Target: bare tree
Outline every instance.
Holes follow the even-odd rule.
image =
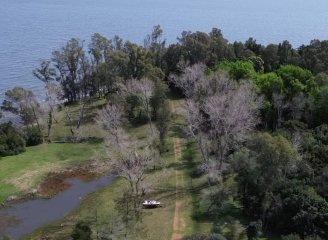
[[[204,162],[203,169],[207,172],[209,176],[217,177],[222,169],[223,163],[226,159],[230,151],[236,147],[236,144],[242,140],[246,133],[252,130],[258,122],[258,110],[262,102],[262,98],[258,97],[254,88],[250,81],[244,81],[238,82],[228,79],[226,75],[217,73],[205,76],[203,67],[198,65],[187,68],[184,74],[174,79],[174,84],[182,89],[188,98],[183,106],[184,110],[183,112],[187,122],[187,130],[190,135],[195,138],[201,151]]]
[[[304,103],[304,116],[307,122],[309,123],[313,122],[314,112],[315,108],[316,108],[315,104],[315,100],[313,96],[311,95],[310,95],[306,97]]]
[[[58,105],[60,105],[61,89],[61,88],[58,84],[52,83],[47,83],[45,87],[45,103],[43,107],[48,116],[47,117],[47,137],[50,142],[50,138],[53,121],[58,122],[55,116],[55,113],[57,109]]]
[[[200,83],[205,83],[204,80],[206,77],[204,72],[205,70],[205,65],[203,64],[196,64],[192,66],[185,68],[184,73],[181,75],[170,75],[169,79],[174,85],[182,90],[184,94],[187,98],[193,98],[195,94],[196,90],[196,85]]]
[[[116,200],[116,207],[121,217],[122,222],[121,226],[124,226],[124,237],[127,238],[128,234],[135,234],[136,230],[140,231],[139,223],[142,218],[142,211],[140,210],[141,196],[145,193],[146,172],[157,157],[157,152],[153,146],[153,139],[154,137],[151,131],[147,136],[148,142],[144,143],[135,140],[125,132],[123,128],[124,120],[124,112],[122,106],[115,104],[107,104],[100,112],[99,110],[95,121],[109,133],[106,139],[106,151],[109,158],[109,168],[112,173],[125,179],[129,184],[127,190],[122,189],[124,195]]]
[[[66,119],[68,122],[70,126],[70,130],[73,142],[74,141],[79,141],[81,136],[80,135],[80,128],[85,115],[86,100],[80,100],[79,103],[79,110],[77,115],[72,115],[72,113],[70,112],[68,107],[65,107],[64,110],[66,115]]]
[[[304,111],[305,103],[305,97],[303,93],[300,93],[292,98],[290,105],[289,103],[289,108],[291,115],[291,116],[293,120],[297,120],[301,119],[303,111]]]
[[[208,120],[210,128],[209,134],[212,140],[215,151],[216,158],[220,163],[219,168],[221,169],[223,161],[228,151],[234,148],[234,144],[243,138],[247,132],[253,129],[258,122],[257,113],[260,103],[260,99],[258,99],[254,88],[247,81],[240,84],[235,82],[226,89],[222,89],[218,94],[208,97],[202,107],[204,112],[208,115]]]
[[[187,132],[192,138],[196,139],[197,143],[200,148],[201,152],[204,162],[207,162],[209,157],[207,142],[208,142],[208,135],[205,133],[203,128],[206,127],[205,122],[205,118],[202,113],[200,104],[196,102],[192,99],[187,99],[183,106],[183,114],[187,122]]]
[[[133,94],[137,96],[139,99],[147,115],[149,125],[152,132],[154,131],[152,124],[152,118],[151,99],[154,94],[154,84],[151,80],[147,78],[144,78],[140,80],[132,79],[133,80],[128,80],[125,86],[123,86],[123,91],[124,91],[129,94]]]
[[[153,163],[157,155],[152,143],[152,134],[148,135],[150,143],[142,145],[137,141],[133,140],[123,129],[123,120],[124,114],[122,108],[116,105],[107,105],[105,108],[98,112],[97,123],[107,130],[109,134],[106,140],[107,146],[107,153],[110,158],[110,167],[113,172],[114,173],[122,177],[128,181],[130,186],[130,189],[133,195],[138,196],[143,193],[142,185],[145,179],[145,173],[149,166]]]
[[[115,142],[116,146],[120,147],[120,139],[122,128],[124,117],[123,107],[113,104],[107,104],[104,108],[99,111],[98,112],[97,116],[96,121],[100,126],[108,131],[110,135],[111,135],[115,138]]]
[[[280,127],[282,122],[283,112],[287,109],[289,105],[286,101],[285,96],[281,93],[273,93],[272,98],[273,96],[273,103],[277,116],[277,125],[278,129]]]
[[[40,63],[40,67],[33,70],[33,74],[36,78],[40,80],[46,84],[45,89],[45,104],[41,105],[45,113],[47,113],[47,136],[48,140],[50,140],[50,136],[52,125],[53,120],[57,122],[57,121],[54,116],[54,114],[56,107],[59,103],[59,98],[60,98],[62,94],[60,86],[54,83],[56,79],[56,72],[55,68],[51,67],[51,62],[46,60],[41,60]]]
[[[120,138],[120,146],[114,146],[115,142],[112,142],[110,137],[107,141],[108,149],[108,155],[111,156],[111,160],[110,165],[113,172],[127,180],[129,183],[131,192],[136,196],[140,196],[143,192],[142,185],[145,179],[145,175],[146,171],[149,167],[154,161],[155,153],[154,149],[149,145],[146,146],[142,149],[139,148],[138,144],[127,136],[125,136],[122,130]]]

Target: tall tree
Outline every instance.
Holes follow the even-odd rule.
[[[198,66],[193,66],[185,70],[186,74],[180,76],[171,78],[174,84],[182,89],[184,93],[188,98],[184,107],[189,133],[196,138],[202,153],[205,165],[204,166],[206,171],[219,171],[210,175],[216,176],[222,170],[223,162],[227,160],[227,156],[230,150],[234,149],[235,145],[246,133],[254,128],[258,121],[258,110],[261,104],[261,98],[258,97],[252,84],[248,81],[238,83],[238,82],[228,79],[223,75],[219,73],[214,73],[211,75],[205,75],[203,69]]]
[[[48,114],[47,123],[47,135],[48,141],[50,141],[53,122],[53,121],[58,122],[56,117],[55,116],[56,111],[60,104],[60,100],[62,95],[61,87],[57,84],[53,83],[48,83],[45,88],[46,92],[45,104],[44,108]]]
[[[151,131],[154,132],[152,121],[152,116],[151,101],[154,94],[154,82],[146,78],[142,78],[144,79],[138,80],[133,79],[127,81],[126,85],[123,90],[124,91],[128,94],[131,94],[136,96],[139,100],[143,107],[148,119],[148,123]]]
[[[299,156],[296,150],[288,140],[281,136],[272,136],[267,133],[258,133],[247,142],[247,148],[239,150],[234,154],[233,167],[237,174],[237,181],[239,185],[239,192],[244,205],[245,213],[249,214],[250,217],[255,216],[260,216],[263,223],[266,223],[266,218],[270,208],[274,211],[272,205],[279,204],[279,199],[273,196],[273,193],[279,185],[283,183],[291,172],[299,159]]]
[[[163,57],[165,50],[165,46],[166,40],[162,39],[163,35],[163,31],[160,26],[161,25],[157,25],[153,27],[152,33],[147,35],[144,41],[144,46],[147,50],[148,48],[152,54],[153,62],[155,66],[160,68],[163,67]]]
[[[96,33],[91,37],[91,41],[89,45],[89,52],[91,55],[91,61],[93,72],[92,85],[96,92],[98,92],[98,96],[101,97],[103,92],[102,89],[106,83],[107,81],[108,75],[105,62],[108,62],[108,57],[109,53],[113,50],[113,47],[110,40],[103,36],[98,33]]]
[[[97,66],[99,63],[107,61],[106,60],[106,58],[108,54],[113,48],[111,41],[112,40],[109,40],[105,37],[98,33],[96,33],[91,36],[91,41],[89,45],[89,52],[91,53],[92,57],[92,62]]]
[[[21,87],[16,87],[11,90],[6,91],[5,95],[6,97],[1,107],[2,110],[8,111],[20,117],[23,123],[27,126],[31,124],[36,123],[41,132],[41,128],[39,122],[39,117],[41,112],[40,105],[32,91],[25,89]]]
[[[127,66],[127,70],[125,74],[125,79],[140,79],[144,76],[145,76],[151,66],[152,60],[151,56],[149,51],[142,47],[137,45],[130,42],[126,42],[124,45],[124,51],[128,56],[129,58]]]
[[[109,134],[106,141],[108,146],[107,151],[108,155],[111,159],[110,163],[111,169],[114,173],[128,181],[130,186],[130,190],[133,196],[139,197],[140,195],[144,193],[143,185],[146,177],[146,170],[149,168],[150,164],[154,162],[156,154],[151,142],[141,148],[139,143],[131,138],[124,130],[122,125],[123,121],[123,116],[122,107],[115,105],[107,105],[104,109],[98,112],[97,122],[108,131]],[[135,202],[135,207],[137,207],[138,202]]]
[[[87,58],[83,49],[83,43],[77,39],[73,38],[68,41],[66,45],[60,49],[53,52],[52,55],[52,61],[53,61],[57,71],[56,75],[58,80],[62,86],[64,97],[70,102],[75,102],[81,99],[83,96],[88,94],[88,82],[90,75],[90,64]]]

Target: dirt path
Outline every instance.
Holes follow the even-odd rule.
[[[183,187],[183,172],[180,170],[175,170],[176,180],[176,197],[175,210],[173,224],[173,231],[172,240],[178,240],[182,239],[184,230],[185,228],[185,223],[183,215],[183,203],[180,199],[179,201],[178,190],[179,188]],[[181,149],[181,142],[179,138],[174,138],[174,147],[175,159],[177,163],[181,158],[182,156]]]

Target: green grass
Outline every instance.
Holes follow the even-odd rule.
[[[101,147],[97,144],[71,144],[67,143],[63,144],[58,144],[55,143],[51,144],[44,144],[33,147],[28,147],[24,153],[14,156],[10,156],[0,159],[0,202],[5,201],[9,195],[18,195],[28,191],[35,187],[40,181],[45,174],[51,171],[57,170],[83,164],[88,160],[89,160],[95,155],[95,151]]]
[[[62,219],[43,227],[29,236],[26,236],[26,239],[39,239],[40,236],[48,235],[53,239],[67,239],[69,236],[75,223],[79,220],[87,220],[91,222],[93,231],[95,232],[98,225],[112,226],[115,230],[115,236],[122,234],[122,230],[117,226],[115,226],[115,221],[118,222],[119,217],[115,207],[115,200],[122,196],[123,189],[127,187],[127,182],[122,179],[117,179],[110,185],[98,191],[88,195],[78,208],[74,210]],[[152,193],[151,197],[158,199],[162,202],[164,207],[151,210],[144,210],[143,225],[147,227],[143,233],[147,235],[146,239],[168,239],[172,232],[172,228],[175,205],[174,206],[175,200],[174,196],[175,190],[175,181],[173,167],[170,168],[163,178],[161,171],[154,171],[146,177],[157,181],[155,188],[156,192]],[[174,163],[174,156],[172,151],[170,151],[156,164],[157,166],[162,165],[171,166],[171,163]],[[94,220],[96,212],[99,212],[97,224]],[[142,235],[135,239],[144,239],[146,235]],[[165,235],[168,238],[161,238]]]
[[[184,146],[182,160],[185,165],[184,172],[184,176],[186,187],[188,190],[185,201],[188,201],[186,214],[189,216],[185,219],[188,219],[185,235],[190,235],[196,232],[209,232],[212,226],[212,222],[210,218],[200,218],[196,215],[198,214],[196,206],[201,206],[201,198],[202,190],[206,182],[206,178],[198,173],[198,167],[201,162],[201,157],[195,143],[193,142],[187,141]]]
[[[184,203],[182,214],[186,225],[183,234],[190,234],[201,231],[208,232],[211,227],[211,222],[199,221],[193,218],[193,208],[194,202],[199,200],[200,191],[194,191],[202,185],[205,179],[193,177],[191,173],[195,171],[196,164],[195,162],[199,161],[199,156],[194,145],[191,146],[182,139],[181,143],[183,151],[183,159],[176,163],[173,148],[173,137],[183,137],[183,133],[180,128],[185,123],[182,117],[175,113],[172,118],[173,122],[167,140],[167,148],[170,150],[164,154],[155,165],[157,170],[150,171],[147,178],[153,182],[152,191],[147,197],[161,201],[163,207],[150,210],[143,210],[144,214],[142,222],[142,230],[139,236],[134,235],[133,239],[171,239],[173,231],[173,222],[175,209],[176,191],[176,170],[178,178],[183,178],[183,183],[178,190],[178,199]],[[122,236],[122,229],[115,225],[119,218],[117,211],[115,209],[115,199],[119,198],[122,194],[122,190],[127,186],[127,182],[122,179],[118,179],[108,186],[101,190],[88,195],[77,209],[74,210],[62,219],[43,227],[31,235],[26,237],[26,239],[37,239],[47,234],[52,239],[63,239],[68,238],[75,223],[79,220],[89,220],[94,233],[100,226],[107,226],[108,229],[112,229],[116,237]],[[139,141],[146,141],[145,135],[149,128],[148,124],[141,126],[128,129],[129,134]],[[173,100],[172,106],[181,104],[181,100]],[[98,222],[94,221],[96,212],[98,212]]]
[[[23,194],[36,187],[38,183],[42,180],[43,176],[49,172],[84,164],[90,159],[102,157],[104,152],[102,148],[103,144],[90,144],[53,143],[49,144],[44,144],[33,147],[28,147],[24,153],[14,156],[5,157],[0,159],[0,203],[6,200],[10,196]],[[105,132],[97,125],[93,122],[97,111],[106,103],[106,99],[90,99],[85,106],[85,117],[82,123],[80,133],[81,137],[87,138],[92,137],[101,139],[105,136]],[[71,136],[70,127],[67,120],[65,111],[62,109],[54,114],[56,121],[53,121],[51,140],[53,141],[64,140]],[[68,111],[72,118],[76,120],[79,113],[80,106],[77,104],[68,106]]]
[[[178,199],[183,202],[182,214],[186,227],[181,234],[186,235],[198,232],[209,232],[212,222],[195,218],[195,206],[199,205],[201,188],[204,184],[204,179],[195,175],[197,165],[200,160],[198,151],[194,144],[190,144],[183,139],[184,135],[182,128],[185,123],[183,118],[179,113],[179,107],[182,103],[182,99],[175,99],[170,101],[173,110],[172,122],[167,140],[167,147],[169,151],[162,155],[156,164],[156,170],[149,171],[147,178],[153,182],[152,191],[147,198],[154,198],[162,202],[163,207],[150,210],[143,210],[142,232],[132,239],[171,239],[173,231],[173,224],[176,196],[176,176],[183,180],[178,189]],[[28,191],[37,185],[48,172],[85,164],[89,160],[98,157],[99,153],[103,151],[103,144],[57,144],[53,143],[27,148],[26,152],[17,156],[6,157],[0,160],[0,202],[4,200],[11,195],[17,195]],[[89,220],[93,231],[104,227],[113,231],[115,236],[122,236],[122,229],[117,224],[119,216],[115,206],[115,200],[122,196],[122,189],[127,188],[127,182],[122,179],[117,179],[110,185],[100,190],[90,194],[83,200],[80,206],[61,219],[45,226],[25,238],[28,239],[37,239],[46,235],[53,239],[68,239],[71,232],[76,222],[80,220]],[[84,137],[92,137],[103,138],[106,133],[93,122],[96,110],[103,106],[105,100],[97,100],[87,104],[88,114],[81,131]],[[52,140],[60,140],[70,136],[69,126],[65,120],[65,113],[62,109],[56,116],[58,123],[54,124],[53,129]],[[127,129],[130,135],[141,143],[146,141],[146,134],[149,129],[148,124],[135,127],[131,126]],[[173,148],[173,137],[181,138],[181,145],[183,152],[183,159],[176,163]],[[74,116],[78,113],[79,105],[69,106],[70,113]],[[94,221],[96,214],[98,220]]]
[[[156,164],[156,169],[148,172],[147,177],[154,183],[152,190],[147,198],[160,200],[163,207],[149,210],[143,210],[143,214],[140,233],[128,239],[158,239],[172,239],[176,197],[176,182],[177,178],[183,181],[179,184],[177,198],[183,203],[182,212],[185,227],[181,233],[183,235],[190,235],[197,232],[210,232],[214,222],[219,221],[208,214],[207,207],[202,204],[201,200],[203,192],[207,190],[206,179],[198,173],[198,167],[202,159],[196,144],[187,140],[182,129],[186,123],[180,112],[180,107],[184,100],[171,96],[171,106],[173,111],[170,129],[167,139],[167,147],[169,151],[162,155]],[[27,148],[26,152],[16,156],[7,157],[0,159],[0,203],[4,201],[10,196],[23,194],[35,188],[49,172],[62,170],[86,164],[92,159],[103,158],[104,154],[104,143],[95,144],[85,143],[74,144],[66,143],[52,143]],[[123,232],[122,227],[118,225],[120,216],[115,207],[115,201],[122,196],[123,190],[128,187],[125,179],[117,179],[106,187],[88,195],[78,207],[59,220],[44,226],[23,239],[39,239],[46,236],[54,240],[68,239],[75,224],[80,220],[88,220],[95,236],[97,230],[105,229],[113,231],[113,239],[122,239]],[[101,108],[107,101],[95,99],[86,104],[86,118],[81,127],[81,135],[86,138],[93,137],[103,139],[107,133],[94,123],[97,109]],[[51,140],[56,141],[71,137],[70,128],[66,120],[65,111],[61,110],[55,116],[58,122],[53,124]],[[127,132],[142,145],[147,141],[146,134],[149,129],[149,124],[134,126],[127,126]],[[231,200],[231,204],[220,215],[221,222],[232,217],[244,224],[241,212],[241,208],[235,201]],[[182,159],[177,162],[174,155],[173,140],[176,136],[181,139]],[[71,105],[68,110],[73,117],[79,115],[79,105]],[[225,227],[226,232],[231,230]]]
[[[94,123],[94,118],[95,120],[97,114],[97,110],[101,109],[106,103],[106,99],[91,99],[86,103],[85,108],[85,115],[84,119],[80,128],[80,133],[82,137],[92,137],[103,138],[106,134],[104,130],[100,127]],[[60,141],[67,138],[72,136],[71,135],[70,129],[71,127],[75,128],[75,125],[71,126],[67,120],[66,110],[62,109],[54,114],[56,121],[53,121],[51,140],[56,141]],[[69,106],[68,107],[68,112],[74,121],[78,118],[80,108],[80,104],[74,104]]]

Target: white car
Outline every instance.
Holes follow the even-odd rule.
[[[143,201],[142,205],[144,206],[142,207],[149,208],[155,208],[159,206],[160,206],[161,203],[159,201],[151,200],[147,200]]]

